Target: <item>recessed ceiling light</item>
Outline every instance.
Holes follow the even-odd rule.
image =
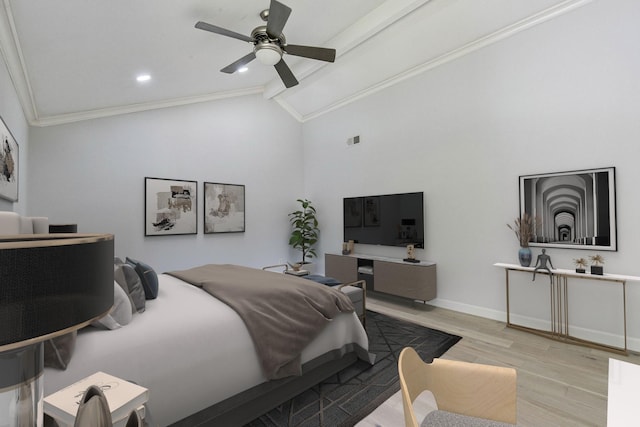
[[[247,71],[248,71],[248,67],[241,67],[243,68],[239,68],[237,71],[241,73],[243,73]]]
[[[139,82],[145,82],[150,80],[151,78],[152,77],[148,74],[137,75],[136,80]]]

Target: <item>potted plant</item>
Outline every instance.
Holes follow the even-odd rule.
[[[597,254],[589,256],[589,258],[592,264],[590,268],[591,274],[598,275],[603,275],[603,269],[604,259],[601,255]]]
[[[576,258],[578,259],[574,259],[574,263],[576,266],[576,270],[574,270],[578,273],[585,273],[586,271],[586,266],[588,265],[588,261],[584,258]]]
[[[319,233],[318,222],[316,218],[316,209],[313,207],[312,202],[306,199],[297,199],[302,208],[289,214],[290,219],[293,229],[288,243],[294,248],[302,251],[302,264],[307,264],[307,258],[311,258],[316,255],[315,251],[313,247],[317,242]]]
[[[537,221],[526,212],[520,217],[516,218],[513,225],[507,224],[508,227],[516,234],[520,247],[518,254],[519,261],[521,265],[527,267],[531,265],[532,254],[529,247],[529,243],[534,234]]]

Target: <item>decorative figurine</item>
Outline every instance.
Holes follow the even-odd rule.
[[[415,259],[415,249],[414,245],[407,245],[407,258],[410,259]]]
[[[350,252],[348,248],[348,244],[345,242],[343,242],[342,247],[342,253],[343,255],[347,255],[351,253]]]
[[[409,244],[408,246],[407,244],[407,258],[404,258],[403,261],[408,262],[415,263],[419,263],[420,261],[415,258],[415,247],[413,244]]]
[[[533,274],[533,278],[532,281],[535,281],[535,275],[538,270],[546,270],[549,274],[551,284],[552,282],[552,276],[553,274],[551,270],[547,265],[547,263],[554,269],[549,255],[546,255],[546,249],[542,249],[542,254],[538,255],[535,267]]]

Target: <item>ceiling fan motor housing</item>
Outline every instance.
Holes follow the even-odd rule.
[[[285,39],[282,33],[279,38],[272,38],[268,35],[266,26],[259,26],[252,31],[251,36],[254,40],[254,52],[259,61],[266,65],[275,65],[281,60],[283,53],[282,45],[285,45]]]
[[[196,22],[196,28],[254,44],[253,51],[220,70],[225,73],[231,74],[246,66],[251,61],[257,58],[261,63],[274,66],[286,88],[294,87],[298,82],[291,70],[283,59],[283,54],[286,53],[290,55],[314,59],[329,62],[334,62],[336,53],[334,49],[310,46],[296,45],[287,45],[285,37],[282,33],[292,9],[276,0],[270,0],[270,8],[262,11],[259,16],[268,25],[258,26],[253,30],[250,37],[224,28],[201,21]]]

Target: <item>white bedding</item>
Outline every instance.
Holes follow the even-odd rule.
[[[97,371],[102,371],[137,383],[150,389],[148,408],[155,422],[165,426],[265,381],[250,337],[242,321],[235,311],[202,290],[163,273],[159,277],[159,293],[157,299],[147,301],[145,313],[136,314],[130,324],[120,329],[109,331],[88,327],[79,332],[74,354],[66,371],[45,368],[44,395],[48,395]],[[349,343],[355,343],[368,350],[368,338],[355,313],[338,315],[327,327],[302,353],[302,363],[307,362],[333,349],[338,349]]]

